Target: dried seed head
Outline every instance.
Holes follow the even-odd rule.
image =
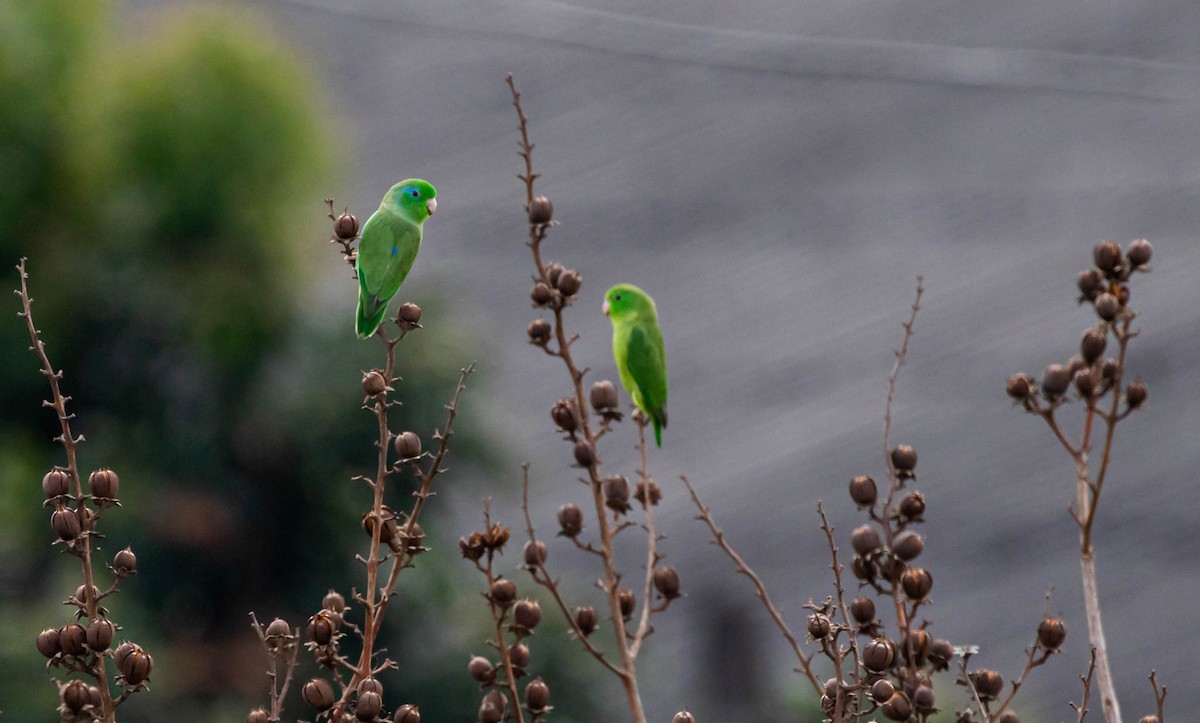
[[[280,618],[276,618],[266,627],[266,636],[269,638],[275,638],[280,639],[291,635],[291,629],[288,623],[284,620]]]
[[[562,398],[556,403],[552,409],[552,418],[559,430],[568,433],[574,432],[578,428],[579,418],[575,400],[570,398]]]
[[[530,682],[525,689],[525,697],[526,707],[535,714],[545,712],[549,707],[549,686],[539,677]]]
[[[530,323],[527,327],[527,333],[531,342],[537,345],[545,345],[550,340],[552,332],[552,326],[545,320],[539,318]]]
[[[860,555],[855,555],[852,561],[851,568],[852,572],[858,580],[868,581],[872,580],[876,577],[877,571],[875,565],[868,559]]]
[[[265,709],[260,707],[250,711],[246,719],[246,723],[269,723],[270,719],[270,713]]]
[[[912,714],[912,705],[906,696],[902,692],[896,691],[882,706],[882,711],[887,719],[899,721],[908,721]]]
[[[919,492],[913,491],[901,498],[898,508],[899,513],[903,521],[921,521],[926,508],[926,502],[924,496]]]
[[[486,551],[486,547],[482,534],[476,531],[467,538],[460,537],[459,544],[460,550],[463,557],[471,561],[477,561],[482,558]]]
[[[619,588],[618,593],[619,606],[623,618],[627,620],[631,618],[636,608],[636,598],[633,592],[627,588]]]
[[[79,518],[73,510],[66,508],[61,508],[54,511],[51,517],[51,525],[53,530],[61,541],[70,541],[76,539],[80,535],[82,531]]]
[[[550,286],[554,286],[556,283],[558,278],[565,269],[561,264],[555,261],[551,261],[546,264],[544,268],[545,272],[545,277]]]
[[[493,581],[489,588],[489,599],[496,604],[506,608],[514,603],[516,596],[517,590],[514,582],[506,578],[501,578]]]
[[[948,669],[949,661],[953,656],[954,652],[952,644],[948,640],[942,639],[936,639],[930,646],[928,653],[928,658],[932,664],[934,672]]]
[[[379,537],[380,541],[391,546],[392,542],[397,539],[399,532],[394,512],[385,504],[381,509],[382,524]],[[372,511],[362,515],[362,527],[367,537],[373,537],[377,521]]]
[[[932,587],[932,575],[928,570],[921,568],[912,568],[905,571],[901,577],[901,583],[905,593],[911,600],[925,600]]]
[[[544,225],[551,221],[553,214],[553,203],[545,196],[537,196],[530,202],[528,213],[530,223],[536,225]]]
[[[373,721],[377,719],[382,709],[382,697],[381,693],[374,690],[363,692],[360,686],[360,690],[355,705],[355,717],[360,721]]]
[[[1006,710],[997,717],[995,723],[1020,723],[1020,718],[1017,714],[1010,710]],[[1157,723],[1157,719],[1153,722]]]
[[[537,281],[533,286],[530,293],[530,297],[532,302],[535,307],[544,307],[550,304],[553,299],[553,294],[549,286],[541,281]]]
[[[1015,374],[1008,379],[1006,386],[1006,393],[1014,399],[1021,401],[1030,397],[1033,391],[1034,380],[1026,374]]]
[[[420,723],[420,717],[419,708],[414,705],[406,704],[399,707],[396,711],[393,719],[395,723]]]
[[[384,392],[387,386],[384,378],[382,374],[375,370],[364,373],[362,380],[362,385],[364,393],[368,396],[375,396]]]
[[[421,525],[413,520],[406,528],[398,530],[399,536],[403,539],[404,545],[403,549],[414,555],[424,552],[426,548],[422,546],[425,534]],[[505,528],[503,531],[503,540],[499,540],[497,545],[493,539],[492,547],[502,547],[508,536],[508,532]]]
[[[603,479],[603,490],[606,506],[619,513],[624,513],[629,511],[631,507],[629,503],[630,488],[627,479],[621,475],[614,475]]]
[[[419,324],[423,310],[416,304],[411,302],[405,302],[399,306],[398,310],[397,321],[399,326],[406,331],[410,331],[421,326]]]
[[[863,663],[870,671],[878,673],[887,670],[894,663],[896,649],[895,644],[885,638],[876,638],[863,647]]]
[[[1065,622],[1060,618],[1052,616],[1047,616],[1038,626],[1037,633],[1039,645],[1046,650],[1053,652],[1058,651],[1065,639],[1067,630],[1066,632]]]
[[[122,550],[118,551],[114,557],[112,568],[118,577],[128,577],[137,573],[137,559],[130,546],[128,546]]]
[[[116,632],[116,626],[109,620],[102,618],[96,618],[90,622],[86,631],[86,643],[88,648],[95,652],[99,653],[106,650],[110,647]]]
[[[536,601],[528,599],[524,599],[517,602],[514,608],[514,623],[518,630],[527,633],[537,627],[540,622],[542,616],[539,603]]]
[[[870,624],[875,622],[876,616],[875,604],[872,599],[865,597],[857,597],[852,602],[850,608],[852,616],[858,624]]]
[[[319,678],[314,678],[305,684],[302,689],[302,696],[306,703],[319,711],[325,711],[332,707],[334,703],[334,696],[332,688],[326,680]]]
[[[589,467],[596,462],[596,454],[594,445],[586,439],[578,439],[575,444],[573,451],[575,459],[578,465],[582,467]]]
[[[932,640],[928,632],[922,629],[917,629],[905,634],[899,647],[901,653],[905,660],[911,662],[915,661],[918,666],[923,664],[931,645]]]
[[[506,696],[498,690],[493,688],[484,694],[478,714],[479,723],[501,723],[507,715],[508,701]]]
[[[969,674],[970,680],[981,700],[986,701],[994,700],[1003,690],[1003,680],[1000,674],[995,671],[987,669],[983,669]]]
[[[66,471],[59,469],[53,469],[44,476],[42,482],[44,494],[47,499],[52,499],[70,494],[70,478]]]
[[[573,269],[565,269],[558,277],[554,283],[556,288],[566,297],[570,297],[576,294],[581,287],[581,276],[579,272]]]
[[[886,678],[881,678],[873,683],[870,689],[871,696],[876,702],[881,703],[888,701],[895,692],[895,687],[893,683]]]
[[[1097,268],[1110,275],[1119,268],[1122,258],[1122,254],[1119,245],[1111,241],[1104,241],[1099,243],[1094,247],[1093,254],[1093,260]]]
[[[1061,396],[1067,389],[1070,383],[1071,376],[1067,367],[1061,364],[1053,363],[1046,367],[1043,376],[1041,385],[1043,391],[1049,399],[1054,399]]]
[[[655,588],[662,597],[668,600],[672,600],[681,596],[680,587],[680,579],[676,570],[670,566],[660,566],[655,569],[653,577],[653,583]]]
[[[86,654],[86,630],[81,624],[73,623],[64,626],[59,631],[59,642],[62,653],[68,656],[81,656]]]
[[[119,492],[120,480],[116,473],[110,469],[102,468],[93,472],[89,476],[89,487],[93,496],[98,498],[117,499]]]
[[[1126,387],[1126,402],[1131,409],[1136,409],[1142,406],[1148,395],[1148,389],[1145,383],[1139,380],[1135,380]]]
[[[117,647],[113,653],[113,659],[116,666],[120,671],[130,654],[141,649],[136,643],[128,642],[124,642]]]
[[[87,684],[81,680],[70,680],[61,690],[61,699],[63,706],[73,712],[78,713],[91,702]]]
[[[866,556],[879,549],[881,545],[881,542],[879,534],[875,527],[869,524],[865,524],[855,529],[852,534],[851,539],[852,546],[859,555]]]
[[[478,682],[486,684],[491,682],[494,678],[495,672],[493,665],[488,659],[482,656],[475,656],[470,659],[468,666],[468,671],[471,677]]]
[[[339,614],[345,611],[347,607],[344,596],[331,588],[323,598],[322,603],[323,609]]]
[[[916,532],[910,531],[905,531],[898,534],[893,540],[892,549],[894,553],[900,560],[907,561],[914,559],[922,553],[924,544],[922,536]]]
[[[528,666],[530,659],[530,651],[528,647],[522,643],[514,643],[508,647],[508,652],[510,663],[516,668],[522,670]]]
[[[415,433],[411,431],[405,431],[395,437],[393,445],[396,453],[402,460],[414,459],[420,456],[422,447],[420,437]]]
[[[914,472],[917,461],[917,455],[914,449],[908,445],[899,445],[891,451],[892,463],[896,470],[897,476],[902,479],[911,478],[914,476]]]
[[[46,658],[52,658],[61,651],[59,640],[60,633],[58,629],[50,628],[39,633],[36,640],[36,646],[39,652]]]
[[[1121,304],[1117,297],[1110,293],[1105,292],[1098,295],[1094,301],[1094,307],[1098,316],[1105,321],[1113,321],[1119,313],[1121,308]]]
[[[328,645],[332,640],[340,625],[340,620],[337,615],[327,610],[323,610],[310,617],[306,627],[306,633],[308,640],[318,645]]]
[[[523,550],[524,563],[528,566],[535,567],[543,565],[547,557],[547,549],[545,544],[540,541],[530,541],[525,543]]]
[[[1089,301],[1093,300],[1103,287],[1104,281],[1102,274],[1095,269],[1089,269],[1080,272],[1077,282],[1083,300]]]
[[[1149,263],[1152,255],[1152,248],[1150,243],[1143,239],[1139,239],[1132,242],[1129,246],[1127,252],[1127,256],[1129,263],[1132,268],[1137,268]]]
[[[935,696],[932,688],[926,685],[919,685],[913,693],[912,703],[919,713],[926,714],[933,712],[935,704]]]
[[[819,640],[828,636],[831,631],[831,623],[827,615],[820,613],[813,613],[808,617],[807,624],[807,629],[810,636],[815,640]]]
[[[574,538],[583,530],[583,514],[581,509],[576,505],[572,503],[568,503],[561,506],[558,512],[558,521],[560,525],[560,530],[559,535],[570,538]]]
[[[1106,358],[1101,366],[1101,376],[1104,381],[1108,383],[1114,383],[1121,370],[1121,365],[1116,359],[1110,358]]]
[[[685,710],[677,713],[674,717],[672,723],[697,723],[694,715]]]
[[[583,606],[575,609],[574,614],[574,621],[576,626],[585,637],[590,635],[596,629],[598,622],[598,615],[595,609],[590,606]]]
[[[1080,349],[1081,356],[1089,365],[1101,357],[1107,345],[1107,335],[1100,329],[1092,329],[1085,331],[1081,338]]]
[[[849,486],[849,492],[852,499],[855,503],[861,507],[865,507],[873,505],[876,501],[877,497],[877,487],[875,481],[869,476],[863,474],[852,479]]]
[[[359,226],[356,217],[348,212],[344,212],[335,219],[334,224],[334,233],[337,238],[344,241],[350,241],[357,237]]]
[[[143,650],[138,648],[125,657],[121,668],[126,684],[136,686],[147,680],[152,669],[153,662],[151,656]]]
[[[611,380],[601,380],[594,383],[589,390],[589,400],[592,407],[596,412],[602,412],[617,408],[619,404],[617,389]]]
[[[98,600],[100,597],[100,592],[98,588],[93,585],[90,589],[90,594],[86,584],[80,584],[73,593],[73,598],[82,610],[90,600]]]
[[[1086,398],[1090,397],[1095,393],[1097,384],[1096,380],[1096,376],[1091,369],[1083,368],[1075,372],[1073,379],[1074,385],[1077,392],[1081,398]]]
[[[644,480],[638,483],[633,497],[645,508],[648,498],[651,506],[657,505],[662,500],[661,488],[655,482]]]

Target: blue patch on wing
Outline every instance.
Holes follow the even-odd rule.
[[[391,255],[396,255],[398,252],[398,247],[394,246],[393,246],[391,250]]]

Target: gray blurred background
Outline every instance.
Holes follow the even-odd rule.
[[[670,368],[670,426],[650,465],[667,496],[657,515],[668,562],[680,570],[687,596],[660,618],[640,670],[650,718],[661,722],[686,705],[702,720],[780,720],[807,688],[748,585],[708,541],[677,477],[688,474],[731,540],[762,576],[795,630],[803,630],[803,602],[829,595],[833,587],[814,505],[823,501],[847,551],[849,530],[864,521],[845,493],[854,474],[884,475],[882,420],[886,380],[919,274],[927,289],[894,406],[893,441],[915,445],[928,508],[923,562],[934,574],[931,633],[983,649],[974,662],[1014,677],[1044,612],[1067,618],[1066,651],[1029,677],[1016,706],[1030,722],[1071,718],[1088,656],[1073,523],[1065,509],[1073,497],[1071,462],[1042,422],[1013,408],[1003,391],[1007,376],[1068,358],[1095,315],[1075,304],[1075,280],[1099,240],[1150,239],[1154,273],[1134,279],[1131,303],[1140,315],[1128,369],[1150,385],[1147,409],[1122,424],[1097,526],[1100,585],[1110,653],[1127,719],[1151,712],[1150,668],[1175,692],[1188,689],[1200,627],[1200,505],[1194,487],[1200,461],[1197,365],[1200,361],[1200,204],[1200,5],[1188,1],[1067,3],[843,0],[640,3],[623,0],[435,0],[293,0],[242,3],[305,56],[337,147],[326,193],[365,219],[394,180],[420,175],[439,187],[439,207],[404,295],[424,305],[430,326],[454,326],[463,346],[447,368],[478,358],[477,428],[508,458],[498,468],[466,467],[435,501],[444,547],[477,524],[485,494],[502,520],[520,525],[519,462],[530,461],[535,520],[547,535],[559,504],[583,499],[566,446],[552,435],[548,409],[568,388],[562,366],[526,343],[529,274],[514,116],[504,75],[513,72],[529,115],[540,191],[554,200],[557,221],[544,253],[583,273],[584,288],[567,318],[590,379],[615,377],[600,296],[614,282],[636,282],[657,299]],[[348,345],[354,288],[324,238],[318,195],[307,233],[293,251],[319,270],[291,303],[295,315],[341,319]],[[166,2],[119,2],[120,35],[130,37],[157,22]],[[627,423],[600,446],[608,469],[634,475],[633,430]],[[592,597],[590,562],[561,543],[551,547],[558,573],[580,564],[575,599]],[[943,710],[963,707],[963,691],[944,679],[938,690]],[[595,674],[601,697],[617,699],[616,681]],[[628,547],[626,571],[636,578],[641,548]],[[1172,695],[1175,717],[1192,704]]]

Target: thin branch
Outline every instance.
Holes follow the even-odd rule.
[[[1083,723],[1088,710],[1088,703],[1090,695],[1093,676],[1096,669],[1096,652],[1094,648],[1091,651],[1089,666],[1085,676],[1080,676],[1083,686],[1083,695],[1082,702],[1078,705],[1071,703],[1069,706],[1077,712],[1077,719],[1076,723]]]
[[[657,535],[655,530],[653,510],[654,505],[648,494],[643,506],[645,513],[645,528],[647,535],[647,557],[642,606],[640,619],[630,647],[630,655],[635,658],[650,631],[650,616],[653,611],[651,601],[655,569],[660,558],[657,552]],[[646,449],[646,421],[643,415],[638,415],[637,422],[639,437],[638,450],[640,454],[641,464],[639,471],[640,479],[648,486],[652,481],[648,472]]]

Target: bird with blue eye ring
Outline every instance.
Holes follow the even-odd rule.
[[[436,211],[436,190],[429,182],[419,179],[406,179],[394,185],[383,198],[379,207],[369,218],[363,228],[355,263],[359,286],[356,320],[356,333],[362,339],[370,338],[377,332],[387,313],[388,307],[411,269],[421,245],[424,221]]]

